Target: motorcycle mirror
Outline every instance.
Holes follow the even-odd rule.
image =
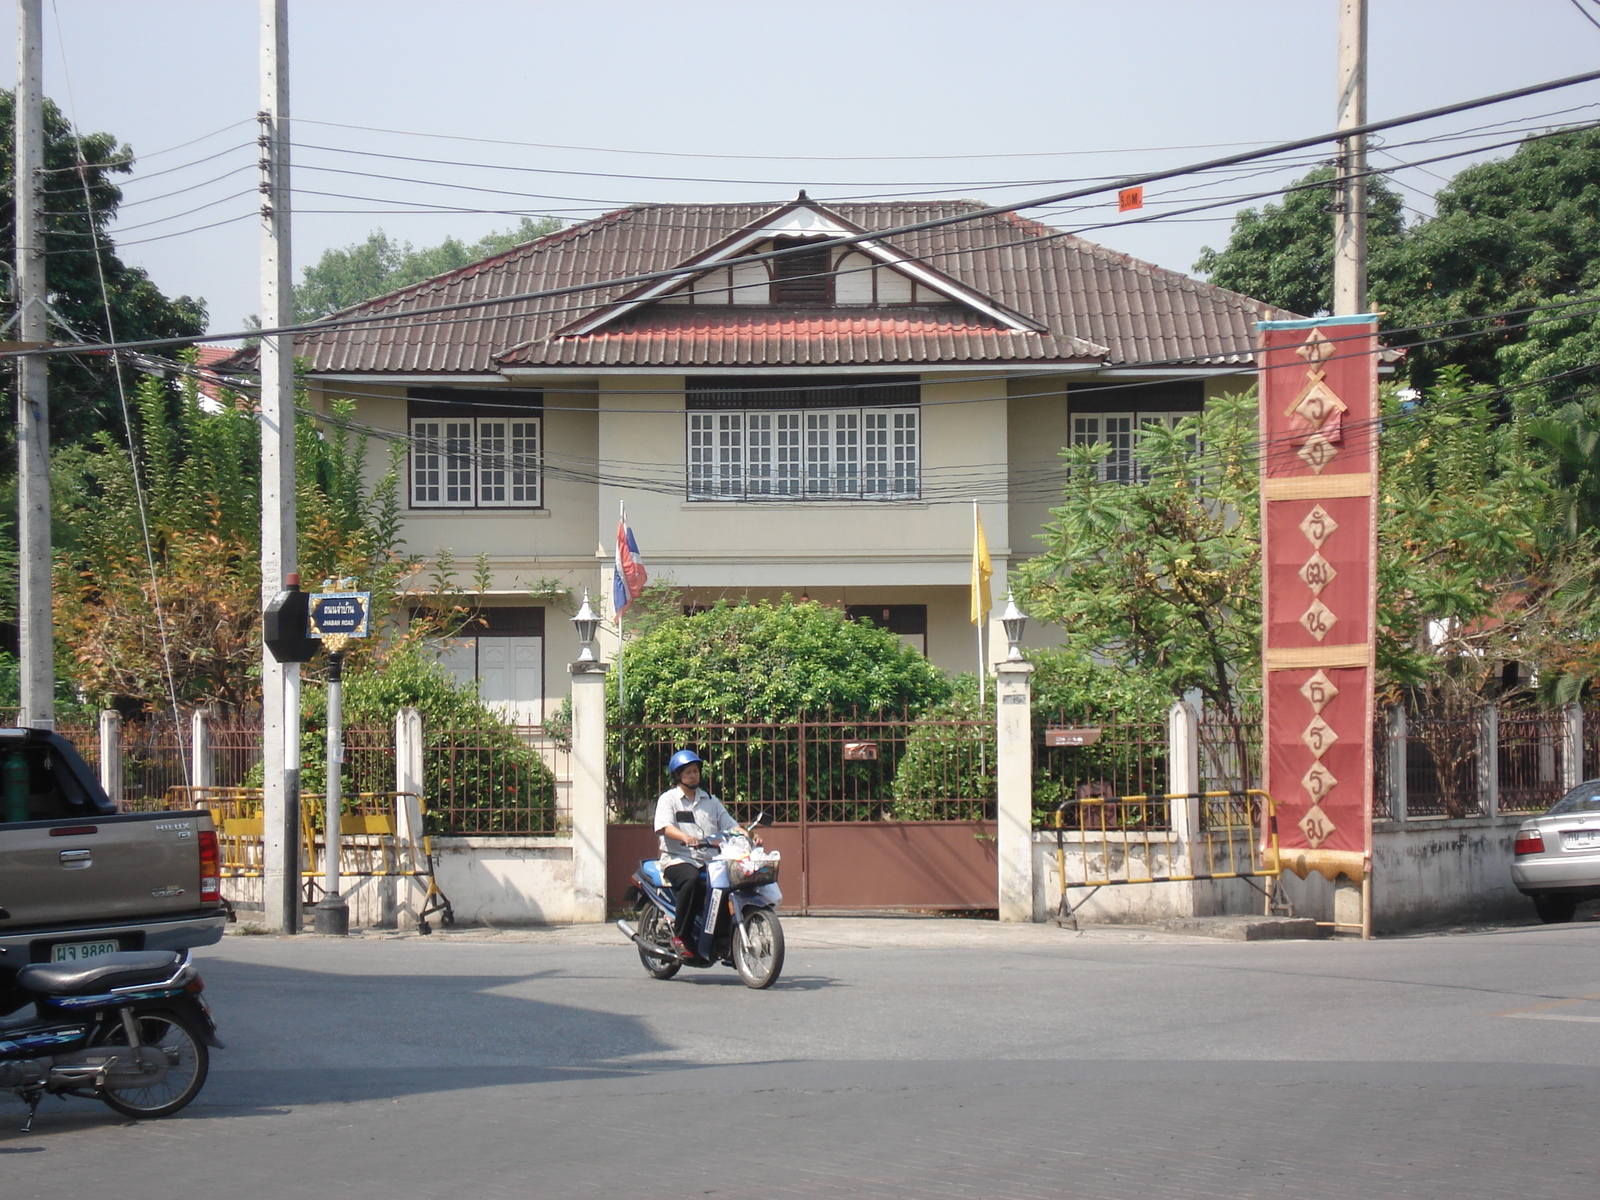
[[[764,824],[771,824],[769,814],[761,812],[748,824],[746,828],[751,831]]]

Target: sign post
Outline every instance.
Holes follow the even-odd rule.
[[[325,864],[323,900],[315,907],[313,928],[315,933],[342,936],[348,934],[348,905],[340,893],[343,740],[342,729],[342,663],[350,640],[367,636],[371,593],[349,591],[312,593],[309,599],[308,627],[312,637],[320,639],[327,652],[327,752],[324,816]]]
[[[1372,314],[1262,323],[1260,407],[1263,574],[1264,787],[1277,803],[1280,862],[1303,879],[1314,870],[1336,885],[1334,925],[1370,936],[1372,842],[1378,439],[1376,318]],[[1341,902],[1359,886],[1360,920]]]

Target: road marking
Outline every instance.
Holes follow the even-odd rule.
[[[1525,1019],[1535,1019],[1574,1022],[1600,1023],[1600,1016],[1589,1016],[1569,1014],[1517,1012],[1497,1014],[1506,1017]]]
[[[1536,1019],[1588,1023],[1600,1023],[1600,1016],[1552,1012],[1548,1010],[1564,1007],[1570,1005],[1600,1000],[1600,994],[1551,1001],[1518,1009],[1509,1010],[1493,1014],[1493,1016],[1524,1019]]]

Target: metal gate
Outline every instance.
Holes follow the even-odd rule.
[[[768,724],[694,723],[622,727],[609,774],[614,822],[608,831],[609,900],[619,906],[631,872],[657,849],[651,822],[656,798],[666,786],[665,762],[675,748],[692,745],[707,762],[707,786],[743,822],[765,811],[774,823],[763,840],[783,855],[782,885],[786,909],[803,913],[885,910],[987,910],[999,905],[994,807],[994,725],[987,721],[931,721],[851,716]]]

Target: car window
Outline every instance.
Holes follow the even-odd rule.
[[[1546,815],[1558,815],[1594,811],[1600,811],[1600,780],[1584,782],[1569,792],[1548,809]]]
[[[71,771],[64,766],[55,751],[48,745],[9,745],[0,748],[0,823],[60,819],[97,814],[97,807],[86,795]]]

